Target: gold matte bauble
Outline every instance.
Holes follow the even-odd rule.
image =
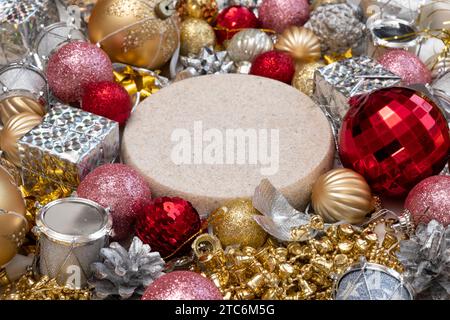
[[[236,199],[227,203],[213,212],[210,218],[210,224],[212,227],[214,235],[216,235],[224,248],[233,245],[250,246],[256,248],[261,247],[265,242],[268,235],[257,223],[253,218],[254,215],[261,215],[253,206],[251,200],[245,199]]]
[[[172,56],[178,45],[178,18],[174,15],[164,20],[158,17],[155,12],[155,7],[161,1],[157,0],[104,0],[98,2],[93,9],[89,20],[88,31],[91,42],[100,44],[102,49],[107,53],[113,62],[120,62],[131,65],[151,69],[156,69],[162,67]]]
[[[45,113],[45,109],[43,105],[37,100],[33,98],[22,95],[17,95],[13,96],[7,97],[0,101],[0,118],[3,124],[6,124],[9,119],[13,116],[23,112],[27,112],[34,113],[42,117]]]
[[[13,116],[8,120],[0,134],[0,149],[5,152],[5,158],[17,166],[20,166],[20,156],[17,142],[20,139],[33,128],[41,123],[42,119],[40,115],[28,112],[24,112]]]
[[[283,33],[279,36],[277,41],[275,45],[275,50],[283,51],[291,55],[292,58],[298,63],[303,63],[312,62],[320,59],[321,55],[321,47],[319,38],[312,31],[308,29],[303,27],[291,26],[284,30]]]
[[[181,55],[186,56],[191,54],[193,55],[197,55],[203,47],[209,47],[214,46],[216,42],[216,38],[214,30],[205,20],[194,18],[187,18],[181,23],[180,34],[180,40],[181,44],[180,51]]]
[[[292,81],[292,85],[297,89],[307,95],[312,97],[314,90],[314,76],[315,70],[321,67],[325,66],[325,64],[321,62],[310,62],[312,63],[301,64],[296,66],[296,70]]]
[[[342,168],[334,169],[320,176],[313,187],[311,200],[315,213],[319,214],[325,221],[331,223],[341,221],[357,224],[363,222],[365,216],[374,210],[374,203],[370,188],[364,178],[359,174],[350,169]]]

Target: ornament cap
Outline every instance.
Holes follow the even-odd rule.
[[[161,19],[164,20],[170,17],[176,13],[176,8],[179,1],[177,0],[163,0],[156,5],[155,10],[156,16]]]

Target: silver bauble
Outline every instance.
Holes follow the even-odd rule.
[[[264,32],[260,30],[256,29],[245,29],[235,34],[229,42],[227,48],[228,53],[231,59],[235,62],[247,61],[251,62],[256,56],[262,53],[272,50],[273,44],[271,37]]]

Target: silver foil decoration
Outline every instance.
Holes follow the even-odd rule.
[[[332,117],[338,123],[342,120],[349,108],[348,100],[352,97],[358,95],[371,92],[378,89],[394,86],[401,82],[401,78],[386,69],[370,57],[365,56],[361,56],[336,62],[323,67],[316,70],[314,77],[315,85],[314,96],[320,105],[326,105],[329,113]]]
[[[0,48],[0,65],[9,63],[26,61],[33,62],[32,55],[33,44],[38,34],[43,27],[59,21],[60,17],[54,1],[42,0],[30,0],[22,1],[12,0],[1,1],[0,8],[0,38],[2,44]]]
[[[13,24],[20,24],[24,22],[32,16],[46,4],[49,0],[2,0],[0,3],[0,24],[5,22]]]
[[[291,233],[292,229],[309,223],[311,216],[305,213],[299,211],[292,207],[284,196],[272,185],[268,179],[263,179],[259,185],[255,190],[252,202],[253,206],[263,215],[255,215],[254,218],[257,223],[269,234],[282,241],[294,241]],[[299,239],[305,241],[315,236],[316,232],[312,228],[308,239]]]
[[[411,284],[417,294],[417,299],[427,299],[446,300],[450,299],[450,227],[445,227],[436,220],[432,220],[426,225],[421,223],[417,228],[415,234],[408,240],[402,240],[400,243],[400,250],[397,255],[399,259],[405,267],[404,275]]]
[[[221,74],[228,73],[232,72],[233,68],[233,61],[231,61],[228,55],[227,51],[219,51],[217,52],[213,49],[209,47],[204,47],[198,55],[182,56],[180,58],[180,62],[184,69],[182,72],[187,69],[189,70],[188,72],[193,76],[197,76],[209,74]]]
[[[101,248],[100,255],[104,262],[96,262],[91,265],[91,269],[93,273],[93,279],[88,282],[95,288],[94,294],[97,298],[104,299],[110,296],[119,296],[123,299],[127,299],[135,295],[142,295],[148,285],[164,274],[163,271],[165,263],[158,252],[151,252],[151,248],[148,244],[144,244],[138,237],[134,237],[128,251],[118,243],[114,242],[110,244],[109,248]]]
[[[41,124],[30,131],[18,142],[21,158],[24,180],[28,184],[33,184],[38,176],[70,188],[76,188],[78,184],[85,176],[99,165],[115,161],[119,153],[119,127],[117,122],[108,119],[76,108],[61,104],[57,104],[45,115]]]

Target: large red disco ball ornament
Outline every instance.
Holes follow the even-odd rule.
[[[420,92],[407,88],[395,87],[378,90],[367,95],[357,96],[350,99],[350,109],[344,118],[340,134],[340,157],[344,166],[352,169],[363,175],[371,187],[373,192],[395,197],[404,195],[420,181],[432,175],[438,174],[444,167],[449,156],[450,148],[450,138],[448,125],[441,111],[433,101]]]

